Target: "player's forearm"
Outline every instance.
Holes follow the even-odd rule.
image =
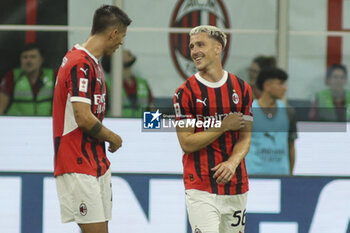
[[[245,127],[240,130],[240,133],[239,138],[237,142],[234,146],[233,151],[231,155],[228,160],[235,164],[236,168],[239,165],[242,160],[247,154],[249,151],[251,143],[251,137],[252,125],[253,123],[249,121],[246,121],[246,123]]]
[[[295,150],[294,141],[289,141],[289,152],[290,168],[290,174],[292,175],[293,173],[295,161]]]
[[[104,126],[103,126],[101,122],[96,119],[97,120],[95,124],[92,128],[84,130],[84,132],[100,141],[109,141],[107,142],[115,141],[116,134]]]
[[[6,109],[10,100],[10,97],[5,94],[0,92],[0,115],[4,115]]]
[[[78,124],[79,127],[86,133],[90,136],[91,136],[101,141],[110,141],[115,137],[115,133],[114,133],[103,125],[95,116],[91,114],[86,114],[88,115],[82,116],[76,115],[76,120]]]
[[[200,132],[186,135],[187,136],[182,137],[182,141],[181,139],[180,142],[182,148],[185,153],[192,153],[196,151],[198,151],[204,148],[209,145],[221,136],[221,135],[225,132],[216,128],[212,128],[205,131]]]
[[[228,160],[235,164],[237,166],[239,165],[242,160],[247,154],[249,151],[250,146],[251,142],[251,137],[248,135],[242,138],[241,136],[240,138],[234,146],[233,151],[231,155]]]

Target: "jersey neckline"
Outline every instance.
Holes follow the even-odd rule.
[[[219,81],[215,82],[212,82],[208,81],[202,77],[200,75],[198,71],[195,75],[195,76],[197,80],[206,86],[213,88],[217,88],[220,87],[225,84],[228,78],[228,73],[225,69],[224,72],[224,73],[222,77]]]
[[[73,47],[77,49],[77,50],[81,50],[87,53],[96,63],[97,64],[99,64],[98,59],[90,53],[87,49],[82,46],[78,44],[77,44]]]

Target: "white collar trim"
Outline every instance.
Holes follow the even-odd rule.
[[[90,53],[87,49],[82,46],[78,44],[77,43],[74,47],[79,50],[83,50],[85,52],[98,64],[99,63],[97,58]]]
[[[228,72],[224,70],[224,73],[222,77],[219,81],[215,82],[212,82],[208,81],[200,76],[199,72],[195,74],[196,79],[203,84],[207,86],[212,88],[216,88],[220,87],[225,84],[228,78]]]

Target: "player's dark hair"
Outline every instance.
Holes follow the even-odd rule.
[[[104,31],[111,26],[116,26],[121,30],[130,25],[131,21],[132,21],[128,16],[126,13],[116,6],[110,5],[103,5],[95,11],[93,19],[93,23],[91,31],[91,35],[97,34],[102,32]]]
[[[274,68],[270,69],[266,69],[261,71],[258,76],[257,81],[257,87],[261,90],[263,90],[263,86],[264,84],[267,80],[276,79],[283,81],[286,81],[288,78],[288,76],[286,72],[278,68]]]
[[[257,63],[260,68],[260,70],[268,69],[272,69],[276,67],[276,61],[275,57],[271,56],[265,56],[261,55],[256,57],[253,59],[253,62]]]
[[[343,71],[345,75],[346,78],[347,76],[347,69],[344,65],[340,64],[333,64],[328,68],[326,78],[327,81],[332,75],[333,73],[336,69],[339,69]]]
[[[20,54],[22,54],[24,52],[32,50],[38,50],[41,56],[43,57],[44,55],[42,50],[40,46],[39,48],[39,45],[35,43],[27,43],[29,44],[25,44],[21,50]]]

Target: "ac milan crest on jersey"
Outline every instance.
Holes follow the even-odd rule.
[[[234,104],[238,104],[239,102],[239,98],[238,94],[234,91],[234,93],[232,95],[232,100]]]
[[[203,1],[183,0],[179,0],[174,9],[172,16],[170,27],[182,28],[195,27],[201,25],[210,25],[225,29],[230,28],[230,21],[225,7],[222,0],[207,0]],[[172,59],[178,71],[185,80],[193,74],[197,72],[196,68],[190,57],[189,42],[189,37],[188,33],[170,33],[170,50],[172,55]],[[225,64],[230,45],[230,36],[227,34],[227,44],[223,52],[223,64]]]

